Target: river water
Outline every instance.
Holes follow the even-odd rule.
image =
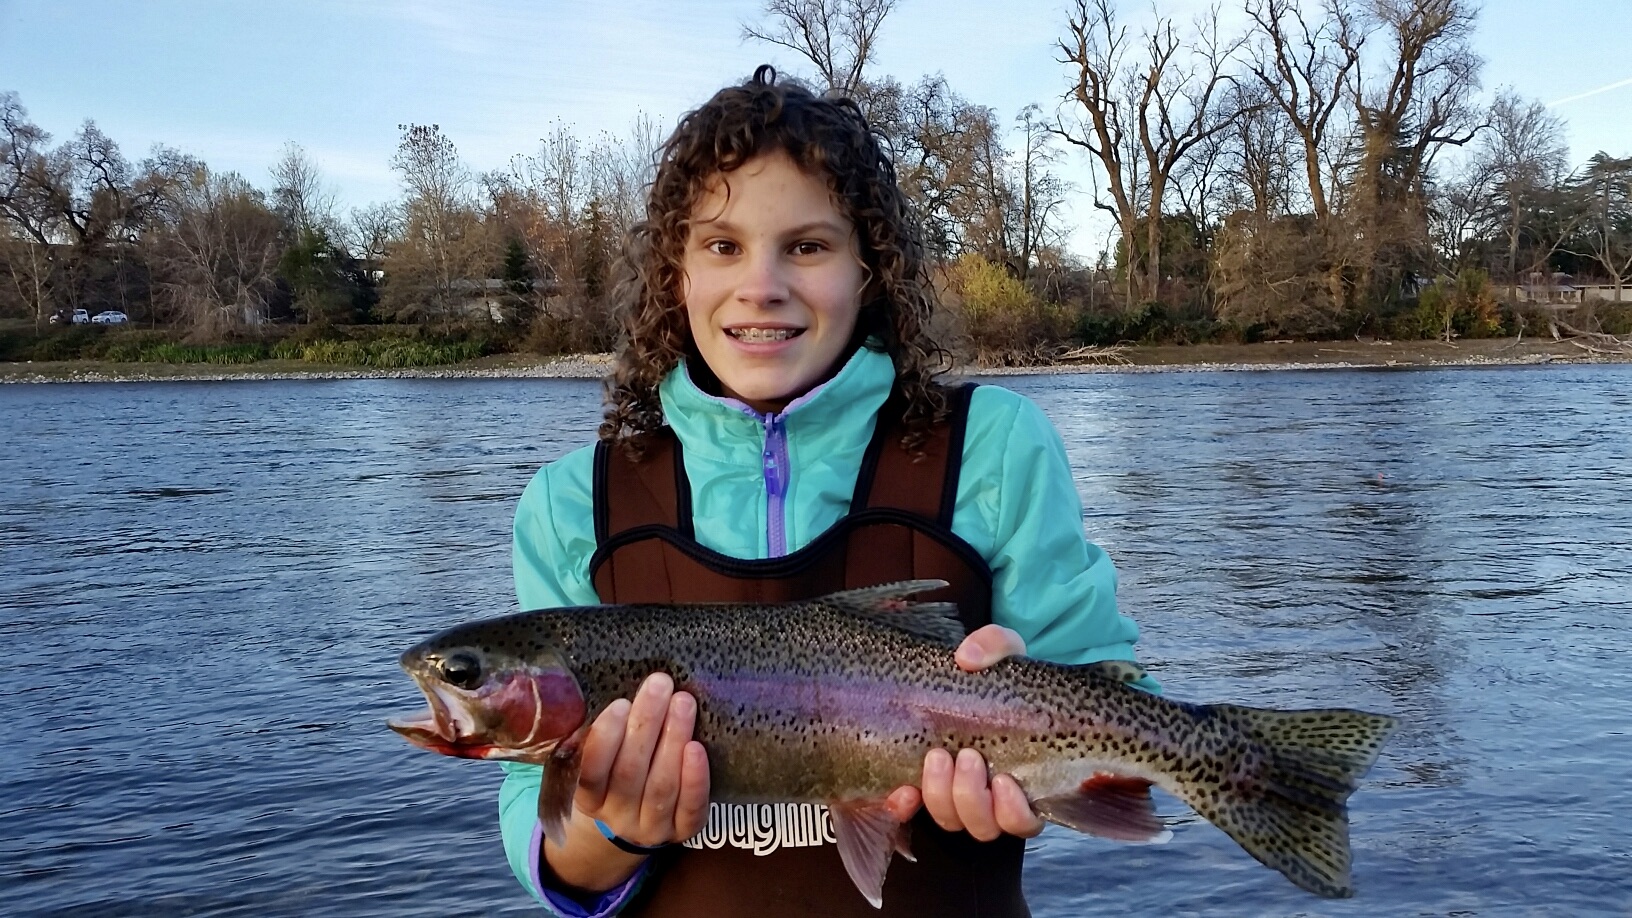
[[[495,829],[498,768],[414,751],[383,726],[386,717],[421,705],[394,658],[404,646],[445,625],[513,610],[507,545],[513,501],[536,468],[587,439],[598,416],[598,384],[565,380],[291,380],[0,386],[0,699],[0,912],[9,915],[435,916],[536,914],[506,868]],[[1122,374],[1021,377],[999,381],[1036,399],[1064,432],[1091,534],[1119,562],[1122,605],[1145,629],[1140,655],[1174,697],[1290,707],[1341,704],[1398,714],[1404,725],[1351,803],[1358,898],[1327,903],[1297,890],[1167,798],[1176,838],[1164,847],[1124,847],[1051,827],[1033,846],[1025,882],[1037,915],[1632,916],[1632,366],[1468,370]]]

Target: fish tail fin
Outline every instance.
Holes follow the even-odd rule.
[[[1216,704],[1211,713],[1241,727],[1264,753],[1263,760],[1243,774],[1236,788],[1219,794],[1203,793],[1185,795],[1189,804],[1261,862],[1277,870],[1299,887],[1323,897],[1342,898],[1353,895],[1346,801],[1363,775],[1371,768],[1398,722],[1392,717],[1349,710],[1276,711]]]

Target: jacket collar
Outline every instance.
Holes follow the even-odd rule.
[[[853,354],[835,376],[799,397],[776,415],[762,415],[739,400],[707,394],[694,383],[684,361],[666,376],[658,388],[665,419],[688,451],[700,451],[722,459],[745,448],[758,456],[767,424],[774,419],[784,424],[791,437],[818,431],[836,432],[855,426],[863,437],[870,437],[872,424],[856,424],[858,418],[873,418],[888,396],[895,381],[895,366],[887,353],[862,347]]]

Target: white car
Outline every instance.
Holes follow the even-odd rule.
[[[109,310],[100,312],[91,318],[91,322],[98,324],[122,324],[128,322],[128,316],[124,313],[120,311]]]
[[[72,324],[86,324],[91,321],[91,317],[86,309],[74,309],[72,315]]]

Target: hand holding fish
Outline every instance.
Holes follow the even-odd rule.
[[[910,820],[921,804],[941,828],[950,831],[966,831],[979,841],[990,841],[1005,833],[1029,838],[1040,834],[1045,823],[1035,815],[1022,789],[1010,775],[989,776],[985,760],[975,749],[958,750],[956,760],[948,750],[936,748],[926,754],[919,786],[898,787],[885,802],[900,823]],[[1008,657],[1025,655],[1025,642],[1015,630],[996,625],[987,625],[971,633],[960,644],[954,657],[959,668],[967,672],[981,671]]]
[[[598,820],[619,837],[635,845],[654,846],[684,840],[702,830],[708,816],[709,774],[706,750],[692,738],[697,706],[691,694],[675,691],[672,678],[660,672],[645,679],[632,701],[616,699],[597,717],[583,738],[577,789],[573,799],[574,812],[587,818],[570,820],[561,845],[550,840],[543,850],[546,863],[562,882],[591,892],[609,889],[628,878],[644,858],[612,846],[594,824]]]

